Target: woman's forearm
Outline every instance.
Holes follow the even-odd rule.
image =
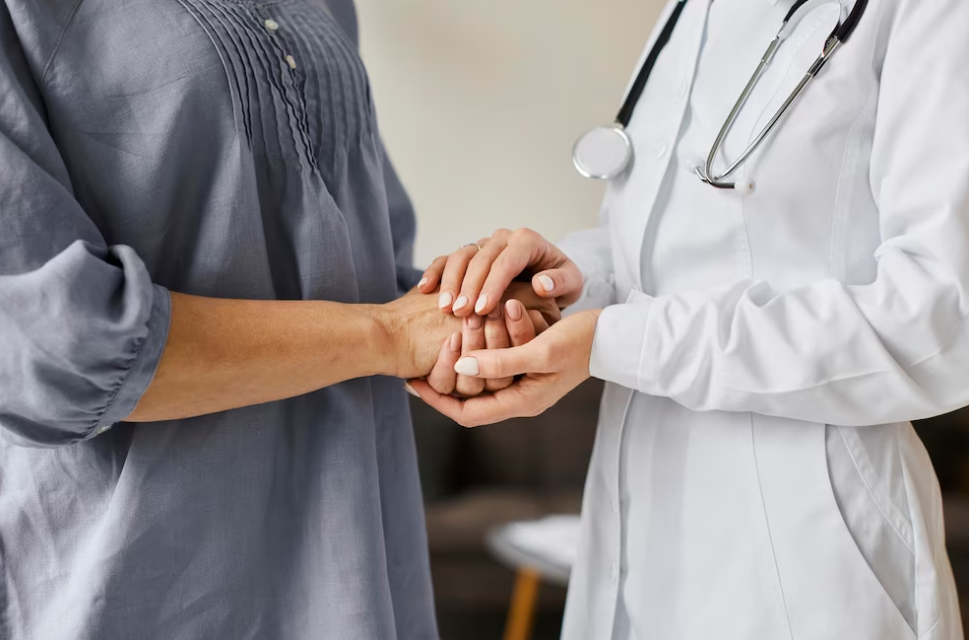
[[[383,374],[394,375],[397,364],[394,330],[388,328],[385,309],[374,305],[352,305],[319,301],[258,301],[214,299],[172,293],[172,312],[169,336],[154,379],[127,421],[146,422],[190,417],[297,396],[354,378]]]

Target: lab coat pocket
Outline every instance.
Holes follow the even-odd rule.
[[[915,543],[904,484],[904,478],[895,435],[903,425],[889,425],[858,428],[827,425],[826,442],[829,477],[835,498],[844,522],[861,554],[911,628],[916,629],[915,578]]]
[[[755,415],[755,449],[766,518],[769,526],[778,576],[793,636],[801,640],[826,640],[833,638],[884,640],[914,640],[916,635],[858,547],[840,509],[831,483],[826,446],[827,428],[823,425]]]

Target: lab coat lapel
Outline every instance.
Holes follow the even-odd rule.
[[[681,96],[662,95],[662,87],[651,78],[633,120],[630,132],[635,148],[636,162],[652,162],[646,175],[641,173],[634,179],[627,179],[622,188],[635,189],[635,194],[626,194],[624,208],[629,206],[630,195],[634,196],[636,212],[632,215],[626,215],[617,221],[624,249],[622,253],[628,258],[627,267],[636,289],[642,290],[641,256],[644,236],[664,175],[674,154],[675,139],[666,142],[638,139],[635,133],[635,120],[637,115],[647,119],[663,118],[665,131],[679,132],[688,103],[689,88],[695,75],[697,59],[700,51],[711,0],[689,0],[665,53],[670,56],[661,56],[654,71],[654,78],[660,76],[660,65],[674,64],[676,68],[666,72],[668,76],[681,78],[680,85],[674,88]],[[657,164],[657,156],[662,156],[662,162]],[[634,165],[632,173],[638,172]],[[657,28],[662,28],[662,21]]]

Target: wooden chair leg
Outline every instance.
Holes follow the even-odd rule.
[[[540,581],[540,575],[530,568],[523,568],[518,571],[514,588],[504,635],[504,640],[529,640],[533,625]]]

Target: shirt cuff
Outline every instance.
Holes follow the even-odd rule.
[[[586,309],[602,308],[613,302],[614,288],[614,279],[611,272],[604,273],[595,267],[594,261],[583,258],[581,252],[572,252],[568,248],[560,246],[559,248],[578,268],[583,277],[583,288],[578,300],[567,308],[566,315]]]
[[[590,361],[590,373],[594,377],[639,391],[644,391],[644,368],[646,361],[647,338],[653,305],[652,298],[641,293],[634,292],[626,303],[605,308],[598,319]]]
[[[87,437],[93,437],[108,430],[114,423],[122,421],[133,411],[150,384],[154,376],[168,337],[171,315],[171,301],[168,289],[154,284],[152,308],[147,325],[147,334],[134,356],[130,367],[118,392],[103,414],[96,427]]]

